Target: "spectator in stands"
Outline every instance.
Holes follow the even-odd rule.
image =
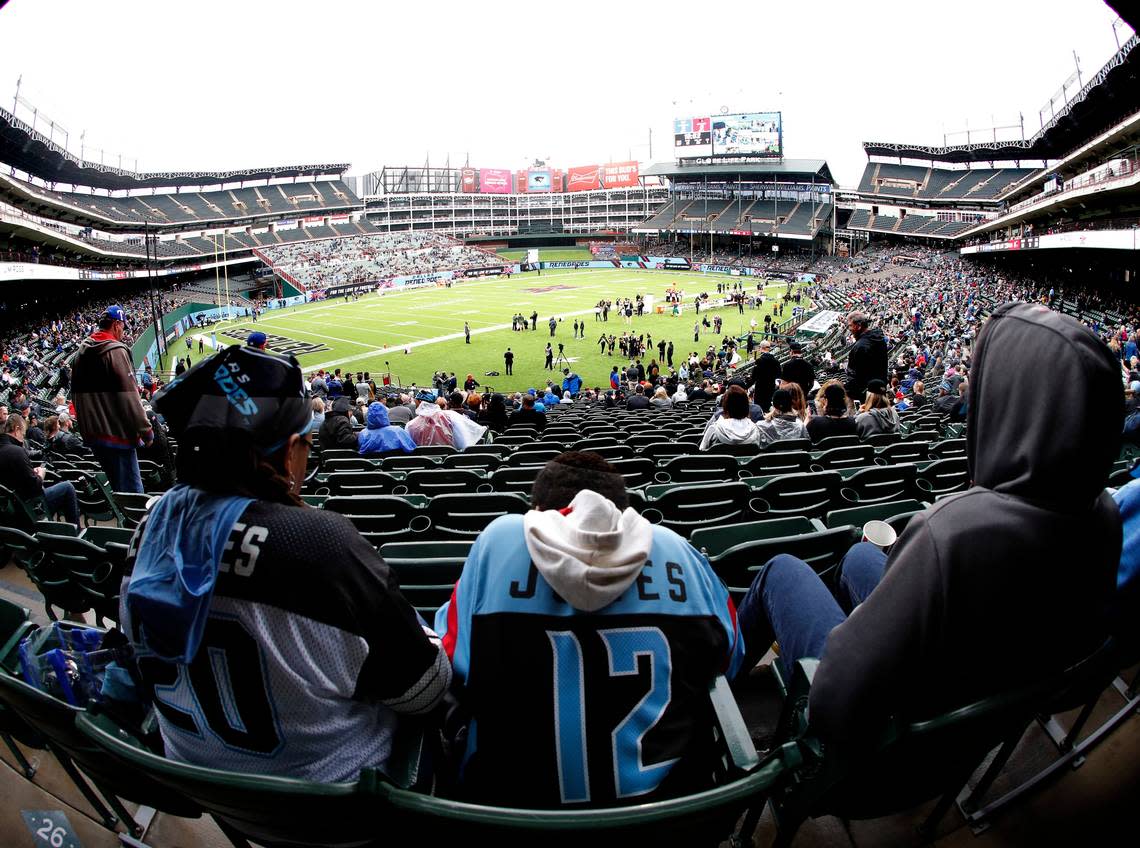
[[[754,401],[760,408],[763,414],[767,412],[771,404],[771,398],[781,374],[781,368],[779,360],[771,351],[771,342],[765,338],[759,346],[761,352],[754,367],[753,376],[753,383]]]
[[[373,393],[368,381],[367,375],[362,373],[357,375],[357,381],[355,384],[355,391],[358,399],[364,399],[366,403],[371,401]]]
[[[705,451],[715,444],[746,445],[760,445],[760,434],[756,424],[750,418],[750,405],[747,393],[741,386],[733,384],[727,387],[720,400],[722,414],[711,421],[704,433],[698,449]]]
[[[359,453],[364,454],[389,453],[412,453],[417,445],[410,434],[403,428],[390,424],[387,410],[383,403],[373,401],[368,408],[366,429],[359,434]]]
[[[473,374],[469,373],[464,381],[463,385],[464,391],[469,393],[481,385],[474,377]]]
[[[48,416],[44,423],[44,432],[45,438],[44,455],[46,459],[57,458],[65,458],[69,456],[87,456],[89,453],[81,438],[70,432],[71,417],[64,413],[59,415]],[[63,425],[66,420],[67,430]]]
[[[575,402],[569,391],[564,391],[561,399],[558,404],[571,405]]]
[[[781,381],[779,388],[789,392],[792,399],[792,410],[806,426],[811,417],[811,412],[807,404],[806,398],[800,385],[795,382],[785,381]]]
[[[745,672],[777,639],[785,671],[800,657],[820,657],[810,692],[811,723],[823,739],[856,743],[871,740],[889,715],[920,719],[1055,673],[1099,648],[1105,638],[1121,555],[1121,517],[1103,484],[1117,456],[1122,405],[1118,365],[1106,345],[1072,319],[1037,305],[1010,302],[997,308],[977,339],[974,362],[976,393],[969,407],[968,452],[973,488],[940,501],[912,520],[889,554],[862,542],[844,558],[838,580],[840,603],[810,567],[791,556],[776,556],[761,569],[739,611],[747,652]],[[1073,395],[1069,414],[1062,417],[1010,415],[1010,409],[1030,409],[1059,384]]]
[[[312,376],[310,390],[313,396],[319,398],[324,399],[328,394],[328,390],[326,382],[322,372],[318,372]]]
[[[909,399],[909,406],[915,409],[920,409],[927,405],[929,401],[925,393],[924,384],[922,380],[917,380],[913,385],[911,395]]]
[[[155,463],[159,468],[158,474],[163,490],[168,489],[174,485],[176,474],[176,464],[175,457],[168,438],[166,426],[161,422],[149,403],[144,403],[145,413],[152,426],[153,438],[149,445],[144,445],[138,449],[138,456],[140,460],[147,460]]]
[[[569,368],[563,369],[564,378],[562,385],[563,392],[569,392],[573,398],[578,395],[581,389],[582,381],[580,377],[577,373],[571,372]]]
[[[325,419],[319,429],[320,446],[322,451],[332,448],[341,448],[357,450],[358,444],[352,421],[352,405],[349,399],[343,396],[336,398],[333,402],[331,411],[326,413]]]
[[[857,435],[857,429],[854,419],[848,416],[845,386],[837,380],[830,380],[822,386],[816,398],[817,413],[807,424],[808,435],[815,444],[827,437],[841,435]]]
[[[246,344],[250,347],[255,349],[264,351],[267,347],[267,337],[265,333],[260,331],[254,331],[249,334],[247,338]],[[187,348],[188,352],[192,341],[190,337],[187,337]]]
[[[123,596],[123,630],[132,641],[142,674],[162,707],[157,714],[167,758],[241,772],[277,774],[321,782],[353,781],[363,767],[383,766],[390,754],[400,714],[423,715],[439,704],[450,682],[450,667],[437,638],[403,598],[386,564],[346,519],[330,511],[305,508],[299,497],[311,444],[309,434],[311,413],[297,360],[232,345],[156,396],[155,405],[179,439],[178,486],[165,494],[145,517],[132,546],[130,584]],[[237,699],[232,713],[222,708],[186,711],[183,705],[208,703],[222,691]],[[256,410],[236,405],[232,385],[240,385],[257,401]],[[247,380],[230,385],[213,377],[220,369]]]
[[[5,421],[4,433],[0,435],[0,484],[8,488],[18,497],[29,503],[38,497],[43,497],[49,517],[61,512],[71,524],[79,525],[79,512],[76,492],[71,482],[64,481],[45,488],[43,484],[44,466],[33,466],[24,445],[27,424],[22,415],[12,414]]]
[[[807,425],[793,407],[793,397],[791,392],[781,387],[772,394],[771,410],[757,426],[760,436],[760,443],[765,446],[780,440],[808,438]]]
[[[792,340],[789,344],[790,358],[782,365],[781,376],[784,381],[796,383],[801,388],[804,398],[809,396],[815,384],[815,372],[810,363],[802,357],[802,345],[798,342]]]
[[[868,382],[872,379],[878,379],[885,382],[888,378],[888,355],[887,344],[882,331],[878,328],[869,328],[870,320],[865,313],[856,311],[849,314],[847,318],[849,331],[856,340],[849,352],[845,383],[845,387],[848,397],[857,402],[862,400]]]
[[[727,591],[705,561],[680,535],[652,525],[630,508],[622,476],[597,454],[571,452],[546,464],[534,483],[531,512],[496,518],[474,543],[451,599],[435,617],[457,681],[457,697],[472,732],[461,733],[462,797],[488,803],[540,808],[570,804],[612,805],[635,796],[641,802],[709,787],[713,755],[707,688],[719,673],[733,673],[743,652]],[[655,715],[643,735],[646,758],[632,736],[622,744],[620,711],[615,713],[614,675],[635,673],[652,665],[652,679],[669,681],[669,696],[654,702]],[[586,750],[614,753],[587,757]]]
[[[406,394],[402,394],[398,397],[394,396],[389,396],[387,401],[389,421],[394,424],[406,424],[410,421],[414,414],[414,410],[411,404],[411,398]]]
[[[894,408],[892,398],[885,383],[881,380],[873,379],[867,385],[866,398],[855,418],[856,428],[860,438],[865,439],[872,435],[884,433],[898,433],[900,424],[897,412]]]
[[[406,432],[418,446],[454,446],[454,435],[451,422],[448,418],[443,405],[426,397],[421,399],[417,407],[416,414],[406,427]],[[438,400],[446,403],[442,397]]]
[[[948,381],[943,381],[939,387],[939,395],[931,404],[932,410],[940,414],[949,414],[954,407],[959,403],[960,398],[952,383]]]
[[[546,415],[535,410],[536,400],[534,396],[528,393],[522,397],[520,408],[510,414],[506,427],[506,433],[514,426],[533,426],[540,435],[544,431],[546,424]]]
[[[638,384],[635,389],[633,394],[628,398],[626,403],[627,409],[648,409],[650,406],[650,401],[645,395],[645,391],[644,386]]]
[[[313,418],[310,431],[319,433],[325,419],[325,405],[323,400],[319,397],[313,397],[311,405],[312,406]]]
[[[676,389],[671,399],[674,405],[686,404],[689,399],[685,382],[679,382]]]
[[[99,318],[97,331],[81,343],[74,364],[73,380],[74,400],[84,440],[108,476],[114,491],[140,493],[143,489],[135,448],[153,439],[153,431],[142,407],[134,378],[129,348],[122,342],[127,316],[120,306],[113,305]]]
[[[655,391],[653,397],[650,402],[653,407],[660,410],[673,409],[673,404],[664,386],[658,386]]]
[[[497,434],[503,434],[507,427],[507,415],[505,402],[503,396],[497,393],[491,395],[487,402],[486,407],[481,413],[478,419],[479,423],[484,425]]]
[[[31,447],[41,451],[46,444],[46,435],[43,428],[40,425],[40,421],[38,413],[34,408],[29,407],[25,410],[25,414],[27,422],[27,430],[25,435],[26,443]]]

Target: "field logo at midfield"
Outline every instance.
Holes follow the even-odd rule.
[[[574,286],[560,285],[550,285],[552,286],[525,288],[524,291],[535,294],[553,292],[551,291],[573,290],[578,288]]]
[[[266,333],[267,343],[267,348],[273,352],[283,354],[289,354],[299,356],[332,350],[327,345],[298,341],[274,334]],[[245,327],[225,331],[227,335],[247,341],[249,336],[253,331]]]

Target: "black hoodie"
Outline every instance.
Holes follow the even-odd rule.
[[[888,362],[888,352],[885,337],[879,328],[869,328],[862,333],[849,352],[845,383],[845,388],[849,397],[862,402],[867,383],[873,379],[887,380]]]
[[[810,722],[826,739],[866,740],[889,713],[922,718],[1004,690],[1065,667],[1095,649],[1106,638],[1105,609],[1113,595],[1123,536],[1118,509],[1103,487],[1119,449],[1123,406],[1119,369],[1107,347],[1073,319],[1040,306],[1009,303],[997,308],[977,339],[968,410],[968,457],[973,485],[970,491],[942,500],[912,521],[890,553],[884,578],[867,600],[829,635],[810,694]],[[1042,400],[1058,385],[1065,387],[1066,409],[1059,412],[1042,409]]]

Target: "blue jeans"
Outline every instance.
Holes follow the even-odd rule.
[[[69,523],[79,525],[79,511],[76,491],[72,483],[68,481],[64,481],[44,488],[44,497],[49,517],[61,512]]]
[[[865,541],[851,547],[840,564],[838,586],[834,595],[810,566],[793,556],[782,554],[772,558],[758,573],[739,608],[738,619],[745,646],[744,675],[754,667],[774,641],[779,643],[781,669],[787,678],[799,658],[820,658],[831,629],[844,621],[851,610],[869,596],[882,578],[887,557],[882,550]]]
[[[143,486],[135,448],[114,448],[92,444],[91,449],[104,472],[108,475],[112,490],[116,492],[143,493]]]

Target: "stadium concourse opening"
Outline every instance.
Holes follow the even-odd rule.
[[[1140,791],[1137,506],[1140,501],[1140,100],[1133,33],[1117,21],[1111,57],[1066,81],[1028,132],[968,134],[964,144],[863,143],[858,182],[840,183],[843,145],[820,136],[799,159],[780,112],[675,105],[669,157],[592,118],[619,156],[448,155],[356,174],[346,162],[155,172],[98,152],[44,111],[20,81],[0,121],[0,846],[364,846],[460,840],[502,846],[1065,845],[1127,840]],[[280,83],[258,89],[257,116],[275,115],[264,153],[303,129],[273,105]],[[434,57],[474,76],[486,66],[485,32]],[[847,43],[901,43],[881,16],[853,16]],[[984,56],[996,27],[975,26],[925,45],[935,68],[941,39]],[[291,42],[266,18],[263,42],[314,62],[321,39]],[[886,87],[909,70],[866,76],[878,104],[920,106]],[[169,98],[184,109],[215,98],[203,81],[194,92],[168,72]],[[637,97],[606,88],[590,108],[637,111]],[[621,46],[664,81],[673,58]],[[92,91],[117,90],[106,62],[84,68]],[[175,32],[169,56],[195,55]],[[432,126],[407,100],[408,125]],[[393,134],[384,148],[416,161]],[[12,28],[11,50],[36,38]]]

